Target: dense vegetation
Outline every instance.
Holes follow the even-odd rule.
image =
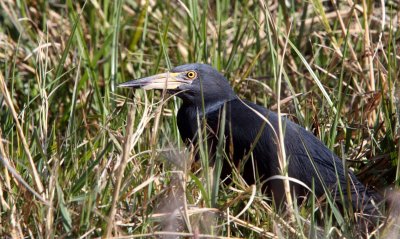
[[[114,236],[120,238],[163,236],[253,238],[306,238],[316,232],[334,238],[342,236],[353,237],[358,232],[350,214],[338,219],[334,208],[323,212],[323,223],[316,224],[314,199],[308,204],[294,208],[294,215],[277,214],[269,199],[261,193],[260,185],[245,185],[239,173],[233,173],[230,184],[214,184],[204,160],[193,162],[196,149],[184,147],[176,125],[176,115],[181,100],[159,92],[130,91],[117,88],[118,83],[167,70],[184,63],[199,62],[211,64],[225,75],[239,95],[274,110],[279,96],[281,110],[292,119],[312,132],[346,161],[346,165],[366,184],[389,197],[395,197],[400,175],[398,147],[398,116],[400,91],[395,88],[400,73],[399,22],[400,4],[396,1],[296,1],[214,1],[98,0],[86,1],[16,1],[2,0],[0,4],[0,175],[0,236],[45,238]],[[386,238],[399,233],[395,209],[386,226],[369,234],[378,238]]]

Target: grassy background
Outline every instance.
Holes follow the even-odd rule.
[[[6,1],[0,1],[0,150],[2,161],[0,177],[0,236],[50,238],[56,237],[137,236],[208,235],[226,237],[253,238],[257,237],[300,238],[309,237],[316,229],[312,212],[316,205],[305,205],[295,211],[295,221],[287,221],[286,215],[278,215],[257,187],[245,185],[238,174],[232,175],[234,181],[229,185],[214,183],[208,168],[201,163],[188,167],[193,160],[193,150],[184,148],[176,126],[176,114],[181,101],[177,98],[165,96],[160,92],[129,91],[115,88],[118,83],[168,70],[174,66],[191,62],[201,62],[211,64],[225,75],[240,96],[276,110],[277,97],[281,97],[281,109],[295,121],[312,132],[347,162],[363,182],[381,192],[398,184],[400,175],[396,110],[400,93],[395,87],[399,75],[399,5],[397,1],[376,2],[363,0],[354,4],[351,0],[333,4],[329,1],[194,1],[117,1]],[[332,212],[325,212],[325,226],[320,228],[320,233],[333,237],[354,235],[355,224],[348,217],[344,217],[345,226],[335,225]],[[394,229],[389,227],[373,235],[383,238],[390,236]],[[218,189],[218,194],[210,192],[211,186]],[[281,76],[281,93],[277,91]]]

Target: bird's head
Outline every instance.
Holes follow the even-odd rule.
[[[160,74],[126,82],[119,85],[121,87],[142,88],[146,90],[151,90],[155,89],[162,90],[167,90],[172,93],[177,93],[177,96],[183,99],[184,103],[193,104],[200,107],[203,101],[207,105],[212,105],[225,102],[235,98],[237,98],[226,78],[216,70],[209,65],[205,64],[186,64],[174,68],[168,72]]]

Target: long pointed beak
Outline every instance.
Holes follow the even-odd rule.
[[[181,73],[175,73],[168,72],[164,73],[148,77],[146,77],[136,80],[129,81],[118,85],[118,87],[142,88],[146,90],[159,89],[177,89],[180,85],[184,84],[188,84],[192,82],[185,80],[180,77]]]

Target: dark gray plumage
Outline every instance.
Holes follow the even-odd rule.
[[[240,100],[233,91],[226,78],[210,66],[203,64],[189,64],[173,68],[171,72],[124,83],[122,87],[141,87],[147,89],[167,89],[183,99],[183,103],[178,113],[178,127],[183,140],[187,143],[197,141],[197,117],[205,116],[209,129],[208,141],[212,152],[218,140],[218,127],[220,123],[221,110],[224,104],[226,105],[226,123],[225,134],[227,155],[232,155],[231,159],[235,165],[248,154],[251,146],[255,144],[252,154],[261,180],[265,180],[275,175],[280,175],[277,147],[278,140],[273,133],[273,129],[278,133],[278,118],[277,114],[251,102]],[[311,188],[314,180],[316,197],[320,197],[325,194],[324,186],[331,191],[337,202],[341,203],[338,185],[340,185],[345,200],[351,199],[351,204],[356,211],[372,214],[376,214],[378,211],[371,201],[375,193],[368,192],[366,188],[355,176],[351,171],[345,176],[345,171],[341,160],[318,139],[312,134],[300,126],[285,118],[282,118],[285,133],[284,140],[289,176],[301,181]],[[272,180],[267,183],[267,190],[273,194],[276,203],[284,202],[284,188],[281,180]],[[249,159],[245,167],[243,177],[249,183],[254,183],[253,168]],[[295,183],[290,183],[296,196],[302,196],[308,193],[305,188]],[[347,192],[347,177],[351,183],[350,197]],[[267,124],[254,110],[268,119],[271,125]],[[262,131],[261,136],[257,142],[256,135]],[[229,172],[225,164],[225,173]]]

